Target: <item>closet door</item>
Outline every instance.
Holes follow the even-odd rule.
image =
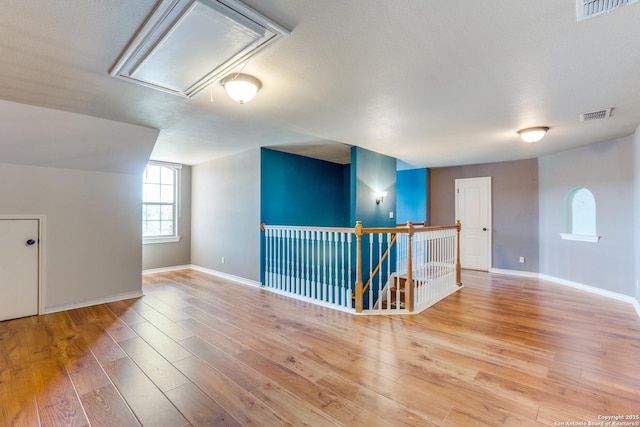
[[[38,272],[39,264],[39,219],[0,219],[0,321],[10,319],[29,316],[38,314],[38,284],[39,276]]]

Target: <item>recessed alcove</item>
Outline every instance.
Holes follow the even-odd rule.
[[[559,234],[563,240],[571,240],[597,243],[601,237],[596,234],[596,202],[593,193],[585,187],[577,187],[568,192],[564,199],[565,225],[565,232]]]

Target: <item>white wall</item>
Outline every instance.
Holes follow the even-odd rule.
[[[141,222],[140,218],[141,194],[141,176],[122,174],[4,164],[0,164],[0,215],[29,214],[45,216],[46,234],[40,237],[45,252],[44,286],[44,309],[49,310],[90,300],[141,291]]]
[[[141,177],[158,135],[158,130],[72,113],[0,100],[0,193],[0,215],[44,215],[46,228],[41,240],[44,249],[43,302],[45,311],[49,311],[90,304],[100,300],[116,299],[122,296],[141,292],[141,187]]]
[[[553,277],[626,295],[633,296],[636,292],[635,286],[634,235],[634,195],[633,136],[616,139],[539,158],[539,221],[540,273]],[[596,201],[597,223],[597,234],[602,237],[599,243],[593,243],[562,240],[558,234],[564,231],[564,199],[567,193],[578,186],[587,187],[594,195]]]
[[[255,281],[260,281],[260,149],[255,149],[193,166],[192,171],[192,236],[191,256],[192,264],[225,273]],[[223,256],[226,263],[221,262]]]

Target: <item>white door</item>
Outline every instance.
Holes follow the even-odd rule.
[[[477,270],[488,271],[491,265],[491,177],[483,177],[481,178],[456,179],[456,218],[461,221],[460,244],[460,258],[461,268]]]
[[[35,219],[0,219],[0,321],[38,314],[38,308],[39,228],[39,221]]]

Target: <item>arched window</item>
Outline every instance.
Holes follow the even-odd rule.
[[[593,242],[597,242],[599,239],[596,232],[596,205],[595,198],[590,190],[584,187],[578,187],[568,192],[565,198],[565,204],[564,208],[565,214],[565,232],[561,234],[561,238],[568,240],[576,240]]]

